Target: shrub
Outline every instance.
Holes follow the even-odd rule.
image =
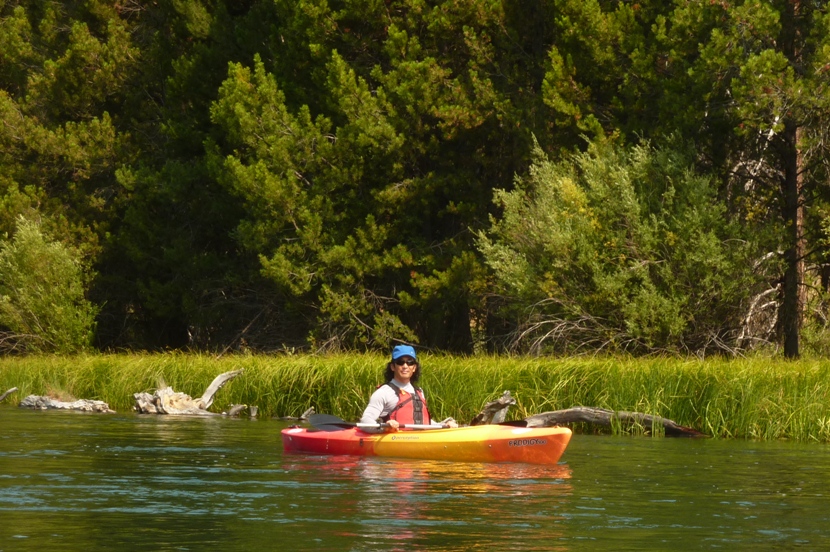
[[[3,349],[30,352],[70,352],[82,350],[90,345],[93,334],[97,309],[84,298],[83,271],[79,259],[63,244],[47,239],[38,224],[20,217],[13,238],[0,241],[0,329]]]
[[[675,149],[656,149],[647,144],[626,149],[609,142],[598,142],[564,162],[554,163],[537,147],[528,177],[517,179],[515,191],[497,190],[495,200],[503,209],[503,218],[493,220],[489,234],[479,233],[478,245],[493,273],[510,315],[518,322],[512,339],[516,349],[572,352],[581,348],[651,352],[659,350],[698,351],[733,347],[749,298],[759,283],[751,262],[757,250],[737,223],[728,219],[711,179],[694,172],[690,156]]]

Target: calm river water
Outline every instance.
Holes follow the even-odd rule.
[[[279,438],[284,422],[228,419],[176,419],[171,417],[35,412],[0,406],[0,551],[37,550],[407,550],[787,550],[830,550],[830,449],[827,445],[713,440],[661,439],[575,435],[558,466],[459,464],[437,462],[283,455]]]

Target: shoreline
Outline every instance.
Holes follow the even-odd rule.
[[[435,417],[452,417],[467,424],[485,404],[509,390],[518,403],[507,412],[508,420],[578,406],[637,412],[663,417],[713,437],[830,442],[830,360],[787,361],[765,357],[701,360],[669,357],[631,358],[542,358],[491,356],[462,357],[424,354],[422,384]],[[133,394],[166,385],[198,398],[217,374],[242,368],[245,372],[217,393],[211,412],[220,412],[232,404],[256,405],[261,419],[283,416],[298,416],[309,408],[348,419],[358,418],[371,392],[381,383],[386,357],[375,354],[297,355],[243,355],[219,357],[197,353],[44,355],[0,358],[0,393],[15,386],[20,390],[4,402],[16,406],[27,394],[105,401],[118,412],[133,410]],[[613,427],[613,433],[644,434],[646,427]],[[605,432],[585,424],[575,424],[574,429],[582,433]]]

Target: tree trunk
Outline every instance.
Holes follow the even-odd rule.
[[[803,158],[800,146],[802,128],[788,122],[785,130],[784,177],[784,219],[786,224],[789,246],[785,253],[786,264],[783,287],[783,295],[780,311],[781,331],[784,342],[784,357],[794,359],[800,356],[799,339],[804,307],[805,238],[804,232],[803,171]]]
[[[787,234],[788,246],[785,252],[785,270],[779,319],[784,343],[784,357],[792,359],[798,358],[800,354],[800,332],[803,316],[805,291],[804,287],[805,255],[803,182],[805,172],[802,148],[803,127],[786,115],[783,141],[782,164],[784,169],[783,194],[783,216]],[[780,39],[783,52],[787,57],[792,67],[799,71],[802,66],[802,50],[805,38],[802,33],[802,11],[801,0],[788,0],[782,15],[782,33]]]

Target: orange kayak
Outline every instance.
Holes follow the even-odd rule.
[[[538,464],[557,464],[573,433],[566,427],[527,428],[504,425],[482,425],[447,429],[408,430],[386,433],[370,433],[357,428],[339,429],[335,431],[329,431],[297,427],[284,428],[281,433],[285,452],[292,453],[375,456],[473,462],[518,462]]]

